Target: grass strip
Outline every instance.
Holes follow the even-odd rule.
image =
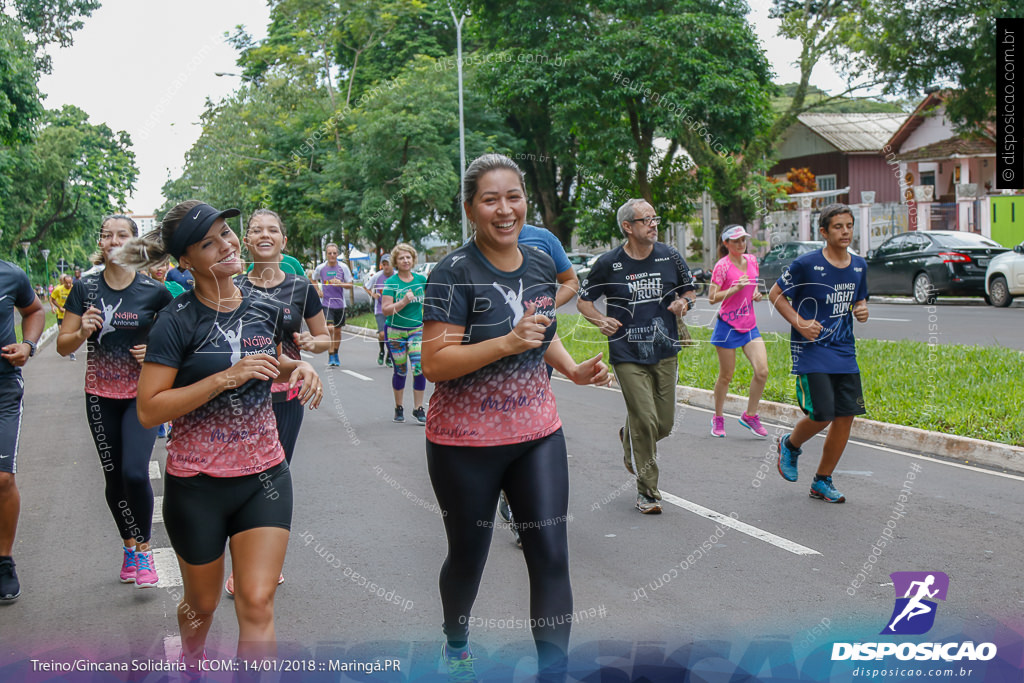
[[[1024,353],[1001,347],[932,345],[922,342],[857,339],[857,352],[869,419],[1024,447],[1024,422],[1021,418],[1020,383],[1024,374]],[[679,378],[681,384],[711,390],[718,377],[717,353],[709,342],[711,331],[705,328],[690,328],[696,344],[682,349],[679,355]],[[763,396],[765,400],[797,405],[788,338],[772,333],[765,336],[770,373]],[[559,333],[568,351],[578,362],[607,349],[606,338],[580,315],[560,315],[558,319]],[[746,396],[752,374],[751,368],[744,358],[737,358],[736,368],[729,392]],[[362,315],[349,320],[349,324],[376,329],[373,315]]]

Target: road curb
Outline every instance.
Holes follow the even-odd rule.
[[[37,351],[43,349],[50,341],[56,337],[59,326],[56,324],[52,324],[49,328],[45,329],[40,338],[37,345]]]
[[[951,460],[964,464],[985,466],[1024,474],[1024,448],[977,439],[866,419],[858,418],[854,422],[850,438],[871,442],[886,447],[914,452],[925,456]],[[761,400],[759,407],[759,415],[763,420],[789,425],[795,424],[803,415],[798,406]],[[714,408],[713,391],[678,384],[676,390],[677,401],[709,410]],[[748,397],[728,394],[724,408],[725,412],[738,415],[745,410]],[[376,331],[345,325],[344,330],[357,335],[376,338]]]
[[[877,421],[858,417],[854,422],[850,438],[867,441],[883,446],[956,461],[963,464],[980,465],[1024,473],[1024,448],[977,439]],[[763,420],[790,425],[794,424],[804,415],[798,406],[762,400],[759,405],[759,415]],[[687,404],[707,409],[714,409],[713,391],[686,386],[676,386],[677,400]],[[747,397],[728,394],[724,410],[728,413],[740,414],[746,409]]]

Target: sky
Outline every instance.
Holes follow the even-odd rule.
[[[235,73],[236,53],[224,38],[240,24],[257,39],[265,37],[269,11],[265,0],[104,0],[102,7],[85,20],[85,26],[74,35],[74,46],[50,50],[53,61],[52,74],[42,77],[39,89],[46,95],[45,104],[49,109],[72,103],[89,113],[91,123],[105,123],[115,131],[124,130],[131,134],[140,174],[127,208],[139,214],[151,213],[163,203],[161,187],[168,179],[180,175],[185,154],[200,134],[199,118],[207,98],[215,101],[229,94],[241,82],[237,76],[215,76],[217,72]],[[799,71],[793,64],[799,44],[776,36],[778,21],[767,18],[771,0],[748,0],[752,10],[749,18],[776,73],[775,83],[798,81]],[[826,64],[817,65],[811,83],[832,93],[846,88],[842,79]]]

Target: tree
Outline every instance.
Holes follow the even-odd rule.
[[[76,258],[92,249],[102,216],[124,207],[138,174],[128,134],[122,131],[115,134],[106,124],[90,125],[86,112],[67,104],[62,109],[46,112],[43,125],[33,142],[20,145],[7,156],[7,166],[3,169],[11,191],[2,208],[3,232],[0,236],[0,248],[6,253],[15,253],[19,242],[29,242],[34,253],[44,246],[69,258]]]
[[[953,96],[946,103],[946,114],[964,130],[979,129],[992,119],[995,108],[996,78],[996,58],[995,21],[997,17],[1024,18],[1024,5],[1014,0],[969,0],[937,3],[929,0],[873,0],[862,5],[862,12],[851,46],[854,53],[850,61],[854,67],[873,70],[887,86],[888,93],[922,93],[930,86],[939,85],[951,88]]]
[[[511,63],[499,63],[491,69],[493,99],[508,113],[510,126],[524,139],[524,148],[539,160],[527,162],[534,195],[546,225],[566,243],[578,225],[588,240],[599,241],[620,237],[612,214],[627,196],[645,197],[670,219],[684,219],[705,184],[729,185],[725,194],[737,195],[747,173],[734,174],[728,165],[743,153],[750,140],[769,124],[769,67],[745,18],[746,4],[733,0],[718,3],[636,0],[628,2],[605,0],[554,5],[538,0],[510,3],[482,0],[474,2],[475,29],[488,38],[488,47],[511,54]],[[710,167],[696,175],[693,162]]]

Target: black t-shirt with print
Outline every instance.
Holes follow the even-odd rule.
[[[201,303],[194,289],[174,299],[158,316],[151,333],[145,361],[178,369],[173,387],[187,386],[234,366],[243,356],[263,353],[276,357],[278,344],[283,341],[284,331],[302,312],[290,306],[244,288],[241,304],[232,312],[218,312]],[[253,379],[221,393],[198,408],[174,420],[173,436],[168,444],[167,473],[176,476],[191,476],[201,473],[219,477],[243,476],[263,471],[279,463],[283,457],[270,400],[271,381]]]
[[[284,321],[285,329],[283,330],[282,353],[296,360],[300,359],[300,350],[294,341],[293,334],[301,331],[303,321],[313,317],[323,310],[318,293],[313,285],[307,278],[289,273],[285,273],[285,278],[280,284],[268,288],[255,286],[244,273],[235,278],[235,284],[242,289],[246,289],[269,296],[280,303],[289,304],[294,311],[300,311],[300,316],[289,316],[288,320]]]
[[[130,348],[138,344],[146,344],[149,333],[158,312],[174,298],[164,285],[139,272],[129,286],[120,290],[112,289],[104,278],[103,272],[85,275],[74,284],[65,304],[65,311],[81,316],[91,307],[98,309],[103,317],[102,326],[91,334],[87,341],[88,354],[85,391],[89,394],[116,399],[135,398],[141,366],[130,353]]]
[[[428,441],[445,445],[484,446],[515,444],[542,438],[561,427],[543,358],[549,344],[556,332],[555,301],[557,282],[554,263],[548,255],[535,247],[519,245],[524,261],[516,271],[508,272],[497,270],[483,255],[474,242],[469,242],[444,258],[431,272],[426,286],[423,314],[424,321],[439,321],[465,328],[462,344],[476,343],[507,335],[521,319],[530,303],[535,304],[535,312],[552,318],[541,347],[499,359],[475,371],[454,379],[438,382],[430,401],[426,430]]]
[[[689,269],[678,250],[657,241],[647,258],[638,261],[629,256],[622,245],[599,257],[592,269],[581,285],[579,298],[594,302],[602,295],[606,297],[607,315],[623,324],[609,340],[610,359],[613,364],[622,363],[653,364],[678,353],[678,328],[675,315],[668,310],[668,306],[679,296],[694,289]]]

